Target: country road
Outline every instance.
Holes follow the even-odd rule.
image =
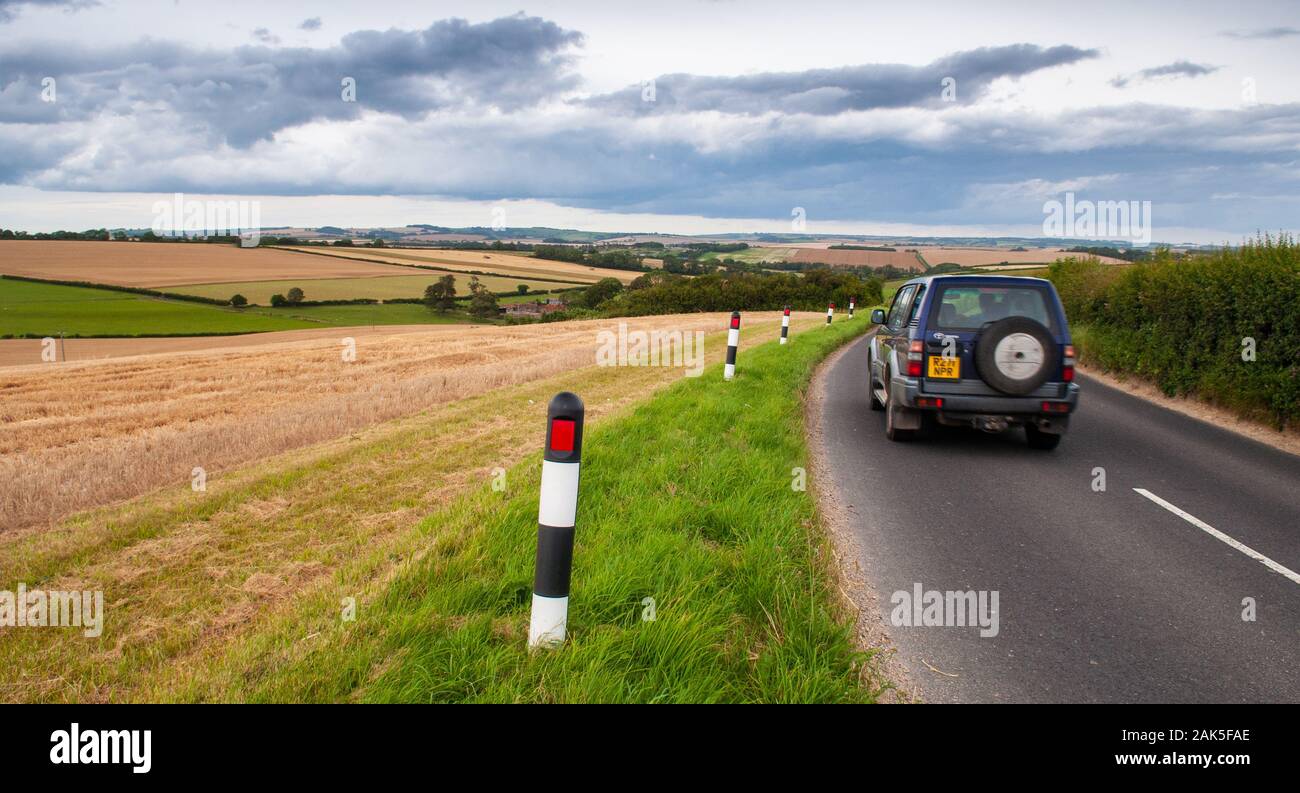
[[[1084,378],[1079,409],[1061,446],[1051,453],[1028,449],[1019,430],[1000,436],[943,428],[933,438],[902,444],[885,439],[882,414],[868,409],[866,336],[827,369],[820,428],[829,475],[829,495],[846,508],[861,551],[858,561],[903,664],[927,702],[1300,702],[1300,542],[1300,459]],[[896,627],[889,624],[895,591],[912,592],[918,582],[925,590],[998,592],[998,635],[982,639],[978,627]],[[1095,468],[1104,468],[1106,491],[1094,492]],[[1255,621],[1243,620],[1245,598],[1254,598]]]

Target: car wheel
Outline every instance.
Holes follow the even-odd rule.
[[[894,400],[892,389],[886,385],[886,403],[884,407],[886,423],[886,435],[889,440],[896,442],[904,442],[912,440],[915,436],[915,430],[906,430],[897,428],[895,419],[897,411],[901,409]],[[890,373],[886,371],[886,384]]]
[[[1056,448],[1059,444],[1063,436],[1059,434],[1048,433],[1041,430],[1031,424],[1027,424],[1025,428],[1028,445],[1031,449],[1051,450]]]
[[[1016,396],[1026,396],[1041,386],[1059,366],[1059,353],[1049,330],[1031,318],[1014,316],[991,323],[982,332],[975,346],[975,363],[979,376],[991,387],[1005,394]]]
[[[874,358],[869,346],[868,355],[869,389],[869,400],[871,410],[876,411],[884,410],[884,405],[880,401],[876,393],[876,379],[874,371]]]

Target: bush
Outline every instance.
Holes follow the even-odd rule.
[[[603,278],[583,291],[581,298],[581,305],[587,308],[596,308],[623,290],[623,284],[616,278]]]
[[[1055,283],[1077,335],[1076,344],[1084,362],[1153,379],[1167,394],[1195,394],[1247,416],[1267,420],[1280,428],[1294,422],[1300,414],[1300,248],[1293,239],[1285,235],[1276,239],[1264,236],[1237,249],[1176,259],[1166,251],[1157,251],[1148,263],[1111,267],[1090,259],[1058,261],[1051,266],[1049,277]],[[1242,359],[1249,339],[1254,339],[1254,361]]]
[[[247,305],[248,303],[247,299],[241,294],[235,294],[230,300],[230,305],[237,308],[241,308]]]
[[[273,294],[270,301],[272,307],[284,307],[290,303],[285,296],[281,294]]]
[[[796,310],[824,310],[830,301],[845,307],[851,297],[856,297],[860,306],[866,307],[882,302],[882,282],[878,279],[862,279],[855,275],[831,270],[812,270],[802,275],[791,274],[719,273],[694,277],[687,277],[655,273],[638,278],[629,289],[601,305],[603,311],[612,316],[630,316],[711,311],[778,310],[787,305]]]

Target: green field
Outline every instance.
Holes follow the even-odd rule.
[[[340,327],[376,325],[437,324],[457,324],[483,321],[472,318],[463,310],[451,311],[444,315],[431,311],[422,304],[357,304],[351,305],[272,308],[256,307],[245,311],[282,320],[299,320],[311,323],[311,327],[330,326]]]
[[[766,262],[784,262],[794,254],[795,248],[780,248],[752,247],[742,250],[728,253],[708,252],[700,256],[701,261],[731,259],[741,262],[755,264]]]
[[[437,281],[442,275],[435,273],[415,275],[304,280],[284,280],[192,285],[169,287],[167,291],[225,300],[237,293],[242,295],[251,303],[269,306],[273,294],[287,294],[292,287],[302,288],[306,300],[328,300],[418,298],[422,296],[427,286]],[[549,290],[581,285],[532,280],[507,276],[479,276],[479,281],[493,293],[515,292],[519,284],[525,284],[532,290]],[[457,293],[461,295],[468,295],[471,275],[455,274]]]
[[[318,325],[290,317],[247,313],[217,306],[166,300],[123,292],[4,279],[0,279],[0,337],[91,336],[155,336],[228,334],[299,329]]]

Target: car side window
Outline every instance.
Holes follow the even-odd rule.
[[[909,308],[912,295],[915,290],[915,285],[909,285],[900,289],[896,295],[887,320],[887,326],[892,330],[898,330],[902,325],[902,319],[905,313]]]
[[[912,301],[911,307],[909,312],[908,321],[909,325],[916,323],[920,307],[923,302],[923,298],[927,287],[923,284],[918,287]]]

